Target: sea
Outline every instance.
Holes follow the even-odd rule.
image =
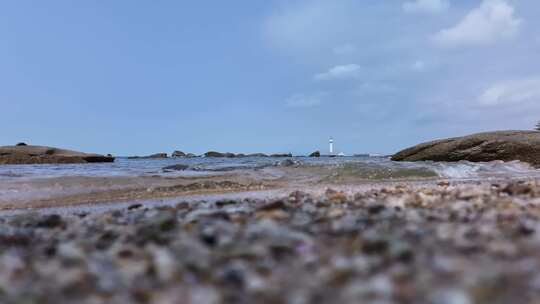
[[[130,159],[126,157],[119,157],[112,163],[72,164],[4,165],[0,165],[0,181],[10,181],[74,176],[97,177],[115,177],[124,176],[128,177],[157,176],[171,177],[180,176],[195,176],[214,175],[221,172],[232,172],[240,170],[259,169],[277,167],[289,165],[295,167],[325,166],[338,168],[346,167],[361,174],[363,172],[377,172],[374,178],[378,180],[398,176],[413,178],[431,176],[448,179],[484,179],[506,177],[533,177],[540,176],[540,170],[536,169],[525,163],[517,161],[507,162],[497,161],[480,163],[464,161],[456,162],[399,162],[391,161],[389,157],[369,156],[353,156],[349,157],[322,157],[318,158],[302,157],[283,158],[267,157],[216,158],[208,157],[154,159]],[[179,164],[188,166],[186,170],[163,169]],[[283,162],[288,159],[293,160],[294,164],[287,164]],[[400,176],[399,172],[408,172]],[[366,175],[366,179],[370,179],[370,175]],[[389,176],[384,176],[387,171]],[[416,177],[414,172],[419,172]]]

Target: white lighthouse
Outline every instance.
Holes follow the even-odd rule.
[[[334,154],[334,144],[332,136],[329,140],[329,154],[332,155]]]

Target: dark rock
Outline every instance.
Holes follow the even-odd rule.
[[[369,213],[372,214],[377,214],[385,210],[387,208],[384,205],[380,204],[376,204],[372,205],[367,208]]]
[[[540,132],[536,131],[496,131],[440,140],[425,143],[403,150],[392,156],[392,160],[397,161],[447,161],[451,162],[464,160],[475,162],[484,162],[497,160],[508,161],[517,160],[527,162],[536,167],[540,167]]]
[[[237,204],[237,201],[233,200],[220,200],[215,203],[216,205],[216,206],[220,207],[224,207],[229,205],[233,205]]]
[[[64,223],[61,216],[56,214],[54,214],[46,216],[37,223],[37,227],[46,228],[50,228],[50,229],[59,227],[63,225]]]
[[[216,231],[213,229],[204,229],[201,233],[200,238],[203,243],[211,247],[217,245],[219,240]]]
[[[312,153],[308,156],[311,157],[319,157],[321,156],[320,151],[316,151]]]
[[[184,157],[189,158],[195,158],[198,156],[192,153],[189,153]]]
[[[271,154],[270,157],[292,157],[292,154],[290,153],[286,154]]]
[[[171,154],[171,157],[175,158],[176,157],[186,157],[187,155],[187,154],[181,151],[177,151],[179,150],[175,151]]]
[[[383,239],[371,238],[367,238],[369,239],[364,240],[362,247],[362,251],[367,254],[370,255],[381,254],[385,253],[388,249],[389,245],[387,241]]]
[[[17,146],[27,146],[27,144],[23,142],[20,142],[15,145]]]
[[[183,171],[188,169],[189,167],[188,165],[178,164],[175,165],[167,166],[162,169],[165,171]]]
[[[268,155],[263,153],[255,153],[247,155],[249,157],[268,157]]]
[[[225,157],[232,158],[236,156],[234,153],[224,153],[213,151],[209,151],[204,154],[205,157]]]
[[[281,200],[276,200],[276,201],[268,203],[268,204],[262,206],[257,209],[259,211],[264,211],[279,210],[283,210],[287,208],[285,203]]]
[[[0,164],[41,164],[64,163],[68,164],[79,163],[114,162],[114,157],[95,154],[90,154],[68,150],[41,146],[18,145],[16,146],[4,146],[0,147]]]
[[[133,204],[128,207],[128,210],[134,210],[142,207],[143,205],[139,203],[135,204]]]

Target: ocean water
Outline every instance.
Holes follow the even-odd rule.
[[[279,163],[288,158],[257,157],[233,158],[201,158],[137,159],[119,158],[113,163],[89,164],[51,164],[29,165],[0,165],[0,181],[10,181],[74,176],[97,177],[105,177],[126,176],[130,177],[149,176],[162,176],[166,177],[183,176],[198,176],[211,175],[242,170],[255,170],[267,168],[280,167]],[[465,161],[449,163],[441,162],[395,162],[386,157],[324,157],[318,158],[298,157],[290,158],[297,162],[296,166],[305,167],[315,166],[342,169],[352,174],[357,174],[368,179],[402,178],[429,177],[437,177],[451,179],[497,178],[506,176],[511,177],[517,177],[540,176],[540,170],[534,168],[527,164],[518,161],[508,162],[497,161],[482,163],[474,163]],[[187,165],[188,169],[182,171],[166,170],[162,168],[177,164]]]

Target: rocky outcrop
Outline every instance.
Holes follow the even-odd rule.
[[[113,162],[115,158],[111,156],[106,156],[98,154],[91,154],[45,146],[18,145],[16,146],[4,146],[0,147],[0,164],[62,164],[85,163]]]
[[[175,158],[180,157],[186,157],[187,155],[187,154],[181,151],[177,151],[179,150],[175,151],[171,154],[171,157]]]
[[[498,160],[507,161],[517,160],[529,163],[536,167],[540,167],[540,132],[536,131],[497,131],[476,134],[460,137],[438,140],[425,143],[403,150],[392,156],[392,160],[397,161],[445,161],[452,162],[464,160],[475,162],[481,162]]]
[[[163,159],[168,158],[168,154],[166,153],[158,153],[154,154],[146,156],[136,156],[128,157],[128,159]]]
[[[308,156],[311,157],[319,157],[321,156],[320,151],[316,151],[312,153]]]
[[[286,153],[288,154],[271,154],[270,157],[292,157],[292,154],[290,153]]]
[[[249,154],[246,156],[251,157],[268,157],[268,155],[263,153],[251,153],[253,154]]]
[[[222,157],[232,158],[237,156],[233,153],[228,153],[230,152],[224,153],[213,151],[209,151],[204,154],[205,157],[217,157],[224,158]]]

